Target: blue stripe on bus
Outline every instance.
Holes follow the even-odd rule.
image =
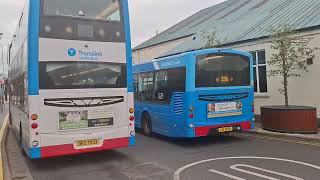
[[[129,146],[133,146],[137,143],[136,142],[135,136],[131,136],[133,137],[129,137]]]
[[[128,88],[128,92],[134,92],[133,84],[132,67],[132,61],[131,44],[130,26],[129,11],[128,4],[128,0],[123,0],[122,2],[123,6],[124,18],[125,29],[126,45],[126,55],[128,68],[127,69],[127,78]]]
[[[40,147],[36,147],[38,148],[30,148],[29,151],[29,157],[32,159],[37,159],[41,158],[41,151]]]
[[[28,25],[28,84],[29,82],[28,90],[28,94],[31,95],[39,95],[39,39],[40,17],[40,0],[30,0],[29,10]]]

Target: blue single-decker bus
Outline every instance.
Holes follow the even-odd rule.
[[[136,119],[135,124],[137,128],[141,128],[146,135],[151,135],[153,132],[170,137],[199,137],[222,133],[237,131],[248,131],[254,127],[254,92],[253,59],[250,53],[229,49],[206,49],[204,50],[192,51],[166,57],[160,58],[144,64],[134,66],[135,102],[135,115]]]

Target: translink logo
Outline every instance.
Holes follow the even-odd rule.
[[[68,55],[71,57],[76,57],[74,56],[78,55],[79,60],[92,60],[96,61],[101,59],[103,56],[103,52],[95,50],[85,51],[78,49],[77,51],[75,48],[72,48],[68,49]]]
[[[76,49],[72,48],[68,49],[68,55],[72,57],[74,57],[76,54]]]

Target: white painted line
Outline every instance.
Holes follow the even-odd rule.
[[[227,177],[228,177],[235,180],[247,180],[233,175],[229,174],[219,171],[212,169],[208,171],[224,176]]]
[[[319,170],[320,170],[320,166],[318,166],[311,164],[308,163],[291,160],[285,159],[276,158],[266,157],[259,157],[247,156],[243,156],[241,157],[226,157],[210,159],[200,161],[189,164],[182,167],[175,171],[174,176],[174,180],[180,180],[180,176],[181,172],[193,166],[208,162],[220,160],[237,159],[256,159],[271,160],[287,162],[301,165],[313,168]]]
[[[239,167],[246,167],[248,168],[257,170],[277,175],[288,178],[295,180],[304,180],[304,179],[294,176],[282,173],[269,170],[253,166],[244,164],[238,164],[230,166],[231,169],[241,172],[256,176],[266,179],[273,180],[279,180],[281,179],[271,177],[257,173],[242,169]]]

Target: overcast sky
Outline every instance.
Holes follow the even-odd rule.
[[[135,46],[150,38],[155,35],[157,31],[161,32],[189,16],[204,8],[208,7],[226,0],[129,0],[130,7],[131,23],[132,38],[133,46]],[[0,0],[0,32],[3,32],[5,34],[3,38],[0,42],[0,44],[8,44],[8,43],[12,36],[19,17],[20,12],[24,3],[24,0]]]

